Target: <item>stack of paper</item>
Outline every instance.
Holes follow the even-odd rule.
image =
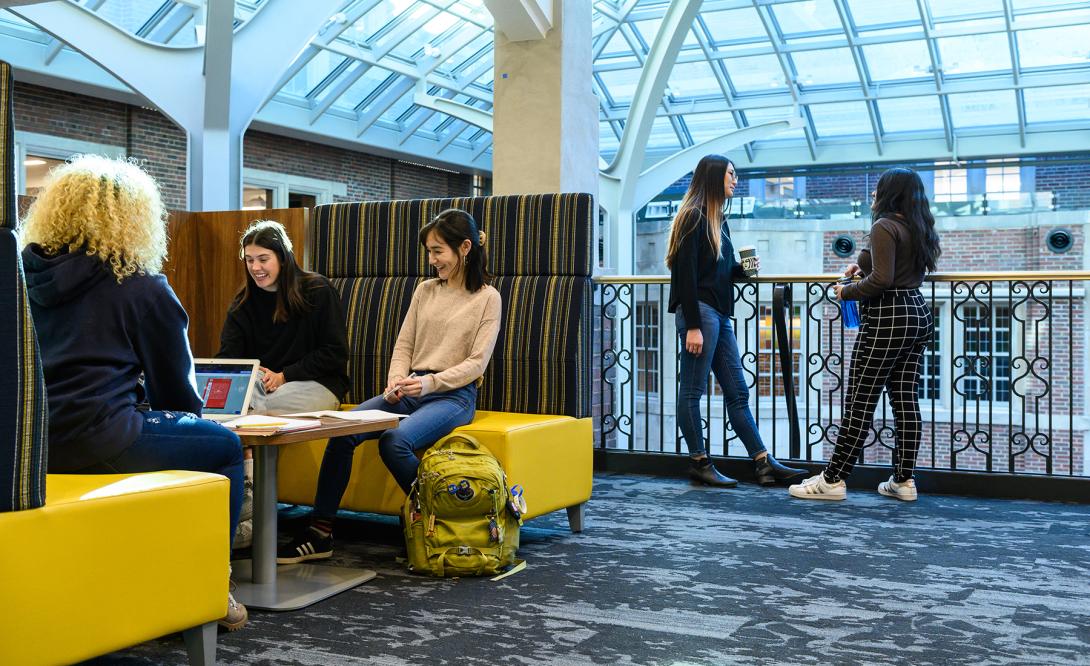
[[[321,422],[315,419],[297,419],[280,416],[248,415],[222,423],[226,427],[237,430],[258,431],[275,433],[296,431],[319,427]]]
[[[398,419],[405,418],[406,415],[379,410],[340,411],[332,410],[323,410],[319,411],[298,413],[286,415],[292,417],[314,417],[319,418],[326,417],[335,418],[358,423],[366,423],[386,421],[393,419]]]

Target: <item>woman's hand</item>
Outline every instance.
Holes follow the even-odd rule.
[[[697,328],[692,329],[688,329],[686,334],[685,345],[685,350],[694,355],[700,355],[703,347],[703,338],[701,329]]]
[[[383,397],[388,404],[397,404],[400,400],[401,396],[399,389],[398,382],[390,382],[383,391]]]
[[[283,372],[274,372],[264,367],[258,367],[263,374],[261,380],[266,393],[272,393],[286,382]]]
[[[422,392],[422,377],[411,376],[403,379],[397,382],[397,390],[398,396],[405,395],[416,397],[420,396]]]
[[[841,296],[841,292],[846,285],[843,285],[839,283],[834,283],[832,287],[836,295],[836,300],[842,300]]]
[[[844,274],[845,277],[853,277],[858,274],[861,273],[861,269],[858,264],[852,263],[845,269]]]

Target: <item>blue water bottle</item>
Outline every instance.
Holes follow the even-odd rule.
[[[861,322],[858,301],[852,300],[840,300],[841,319],[844,327],[850,329],[855,329],[859,327]],[[838,283],[842,285],[849,285],[853,281],[851,277],[845,277],[838,280]]]

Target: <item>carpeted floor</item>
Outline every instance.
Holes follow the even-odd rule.
[[[748,484],[727,491],[693,487],[678,479],[597,474],[585,533],[569,534],[564,511],[536,519],[523,528],[521,553],[530,567],[498,583],[482,579],[439,580],[410,576],[395,559],[400,546],[396,518],[342,519],[333,564],[377,569],[378,579],[302,611],[278,614],[255,612],[243,632],[220,635],[218,657],[225,664],[773,664],[1090,664],[1090,506],[926,495],[913,505],[852,489],[845,503],[790,500],[784,488],[767,490]],[[172,636],[94,661],[106,664],[186,663],[181,636]]]

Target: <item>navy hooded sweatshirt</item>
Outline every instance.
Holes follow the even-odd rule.
[[[187,338],[188,316],[163,275],[132,275],[119,283],[109,267],[100,259],[82,252],[65,252],[51,257],[37,244],[29,244],[22,252],[32,316],[41,352],[49,405],[49,472],[76,472],[115,458],[139,437],[144,422],[137,405],[147,402],[152,409],[201,413],[202,402],[196,388],[192,356]]]

